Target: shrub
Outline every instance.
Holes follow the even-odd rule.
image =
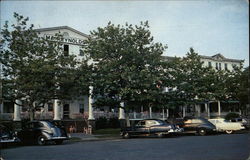
[[[226,120],[230,120],[235,118],[239,118],[241,116],[239,114],[232,112],[233,113],[228,113],[225,117]]]

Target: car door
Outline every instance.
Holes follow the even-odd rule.
[[[196,124],[194,124],[192,119],[187,119],[189,120],[184,121],[184,123],[183,127],[185,132],[187,132],[194,131],[196,126]]]
[[[146,127],[146,122],[144,119],[143,121],[139,121],[137,125],[136,126],[135,130],[135,134],[144,134],[149,133],[149,129],[150,128]]]
[[[35,137],[34,132],[34,123],[32,122],[28,122],[30,123],[25,124],[22,129],[18,134],[18,136],[21,140],[22,141],[26,143],[31,143],[33,142]]]

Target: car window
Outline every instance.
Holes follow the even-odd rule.
[[[43,127],[44,125],[40,122],[36,122],[35,124],[34,122],[34,127],[37,128]]]
[[[146,120],[146,126],[150,127],[151,126],[159,124],[157,122],[152,120],[148,120],[147,122]]]
[[[192,120],[190,119],[188,119],[184,122],[187,123],[192,123]]]
[[[139,122],[138,122],[137,126],[145,126],[145,121],[141,121]]]
[[[24,125],[24,128],[29,129],[35,128],[34,127],[33,123],[26,123],[28,124]]]
[[[192,119],[192,123],[202,123],[202,120],[198,119]]]

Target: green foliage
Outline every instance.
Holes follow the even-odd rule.
[[[225,117],[226,120],[230,120],[235,118],[239,118],[240,117],[239,114],[231,112],[232,113],[228,113]]]
[[[79,90],[84,90],[78,88],[86,86],[79,85],[83,75],[76,74],[84,68],[76,68],[77,62],[74,55],[65,56],[62,49],[62,45],[60,42],[61,34],[56,35],[57,40],[51,41],[39,36],[39,33],[33,29],[33,25],[28,27],[27,24],[28,19],[14,12],[14,17],[17,22],[9,27],[8,22],[6,22],[1,32],[2,37],[1,41],[3,46],[3,50],[0,56],[0,61],[3,65],[3,75],[2,79],[3,85],[3,98],[15,102],[16,99],[22,100],[22,105],[27,106],[31,114],[37,108],[44,107],[44,104],[54,99],[58,99],[62,100],[69,99],[78,95],[79,95]],[[86,64],[82,62],[82,66],[86,66]],[[30,118],[33,119],[32,115]]]
[[[117,107],[121,101],[126,103],[130,102],[139,103],[139,102],[143,105],[148,105],[157,101],[161,89],[157,87],[157,83],[159,83],[161,79],[161,74],[163,69],[161,65],[161,56],[165,48],[161,43],[153,43],[153,38],[149,30],[148,22],[142,22],[139,27],[126,24],[125,26],[116,25],[116,26],[110,23],[104,28],[99,28],[95,31],[91,31],[91,38],[86,41],[85,52],[89,53],[90,57],[95,61],[93,77],[94,95],[96,101],[95,105],[113,105],[113,107]]]
[[[120,127],[120,123],[118,119],[119,118],[114,117],[116,118],[111,118],[107,119],[106,117],[101,117],[97,119],[96,118],[95,125],[96,129],[112,128],[118,128]]]

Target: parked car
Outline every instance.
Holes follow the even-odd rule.
[[[245,129],[245,128],[242,123],[238,122],[231,122],[226,120],[222,118],[219,118],[215,119],[209,119],[209,121],[215,125],[217,130],[217,131],[222,132],[227,132],[225,133],[230,134],[234,132],[235,131],[237,131]]]
[[[185,117],[182,122],[177,123],[178,125],[184,129],[184,133],[194,133],[203,136],[207,134],[216,132],[216,127],[210,122],[207,119],[203,118],[187,117]]]
[[[6,126],[2,124],[0,124],[0,143],[6,143],[19,142],[19,140],[16,135],[15,132],[14,132],[9,128]]]
[[[135,126],[129,127],[127,127],[121,130],[121,136],[124,138],[129,138],[133,136],[144,136],[157,135],[158,137],[162,137],[168,134],[180,133],[184,130],[182,128],[178,128],[180,127],[168,123],[162,120],[156,119],[146,119],[138,122]]]
[[[67,134],[65,130],[65,129],[59,127],[55,125],[48,121],[33,121],[25,124],[22,128],[22,130],[17,133],[18,138],[24,143],[35,143],[39,145],[44,145],[49,141],[55,142],[57,144],[62,144],[64,140],[67,140],[68,138]]]
[[[248,121],[246,120],[248,119],[242,118],[234,118],[228,121],[233,122],[238,122],[242,124],[243,124],[243,126],[247,129],[248,129],[250,125]]]

